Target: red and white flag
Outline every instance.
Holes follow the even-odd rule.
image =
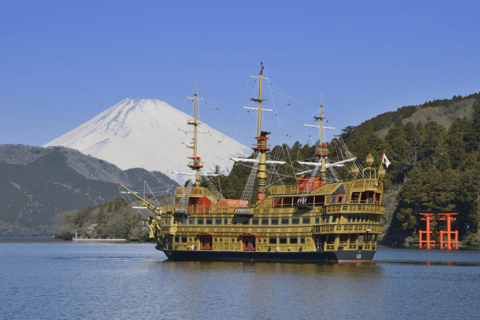
[[[384,163],[387,168],[388,168],[388,167],[390,164],[391,163],[386,156],[385,151],[383,154],[382,161],[380,162]]]

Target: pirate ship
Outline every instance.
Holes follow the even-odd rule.
[[[120,184],[121,189],[142,203],[142,207],[150,210],[153,214],[148,219],[150,237],[156,239],[156,249],[160,250],[171,260],[205,260],[297,262],[371,262],[377,249],[377,239],[382,230],[381,218],[386,208],[382,205],[384,169],[382,163],[378,169],[373,167],[374,158],[368,154],[365,167],[349,152],[342,153],[344,159],[331,163],[327,146],[323,141],[324,120],[323,103],[320,104],[320,114],[314,118],[320,125],[303,125],[319,129],[319,141],[315,155],[315,162],[299,161],[302,165],[311,169],[299,173],[295,184],[285,185],[279,178],[277,184],[267,184],[268,173],[275,172],[274,167],[283,164],[283,161],[267,160],[269,133],[262,129],[262,97],[263,62],[258,77],[258,98],[250,99],[259,105],[252,109],[258,112],[256,143],[253,148],[253,157],[246,159],[235,158],[231,160],[251,163],[252,170],[241,199],[225,199],[213,186],[204,188],[201,184],[203,163],[197,153],[197,130],[200,123],[197,118],[197,92],[194,96],[194,119],[187,123],[193,127],[193,154],[188,165],[195,176],[195,181],[175,189],[173,203],[160,206]],[[336,166],[348,171],[347,179],[341,179],[334,171]],[[256,199],[252,197],[254,185],[257,185]]]

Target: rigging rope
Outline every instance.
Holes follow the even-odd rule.
[[[190,178],[188,185],[182,198],[179,202],[178,206],[176,211],[184,213],[186,213],[188,204],[190,191],[193,185],[193,183],[191,179]]]
[[[255,162],[252,169],[252,170],[250,174],[246,185],[241,197],[241,200],[246,200],[247,202],[247,206],[245,207],[248,207],[249,203],[250,203],[253,192],[255,180],[256,175],[258,167],[258,163],[259,161]],[[255,157],[255,159],[259,160],[260,156],[260,153],[256,152]]]
[[[224,199],[223,195],[220,193],[210,180],[207,175],[202,175],[201,178],[201,180],[205,180],[209,186],[212,190],[211,190],[214,195],[218,198],[220,199]]]

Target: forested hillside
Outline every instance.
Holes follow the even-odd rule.
[[[127,204],[121,197],[117,199],[103,204],[70,211],[57,215],[54,220],[55,226],[55,238],[71,239],[76,234],[82,238],[86,237],[91,238],[109,238],[124,239],[140,241],[148,241],[149,229],[146,220],[150,213],[146,210],[137,210],[130,207]]]
[[[53,235],[54,231],[52,221],[52,217],[59,213],[67,211],[101,204],[107,201],[115,199],[119,196],[117,183],[121,182],[135,189],[143,189],[143,181],[147,180],[151,189],[164,190],[178,184],[161,173],[148,171],[139,168],[123,171],[108,162],[82,154],[76,150],[60,147],[45,148],[20,145],[0,145],[0,173],[2,177],[0,184],[0,236],[38,236]]]
[[[345,129],[342,136],[353,153],[361,158],[369,152],[380,154],[384,149],[392,164],[387,171],[385,182],[387,191],[395,188],[399,191],[394,210],[392,223],[383,242],[395,246],[401,246],[415,241],[415,237],[419,228],[425,228],[420,223],[417,210],[433,210],[446,211],[453,210],[459,212],[459,218],[456,224],[461,238],[478,231],[479,216],[480,174],[479,156],[480,136],[480,94],[474,94],[464,98],[454,96],[452,100],[439,100],[422,105],[401,108],[396,112],[390,112],[369,120],[355,128],[351,127]],[[444,119],[462,107],[471,105],[472,115],[453,119],[446,130]],[[376,133],[388,127],[385,139],[381,139]],[[423,112],[425,122],[419,121],[418,117],[411,116]]]

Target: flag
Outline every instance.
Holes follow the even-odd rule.
[[[382,161],[380,162],[384,163],[387,168],[388,168],[388,167],[390,164],[391,163],[388,159],[385,154],[385,151],[383,154]]]

